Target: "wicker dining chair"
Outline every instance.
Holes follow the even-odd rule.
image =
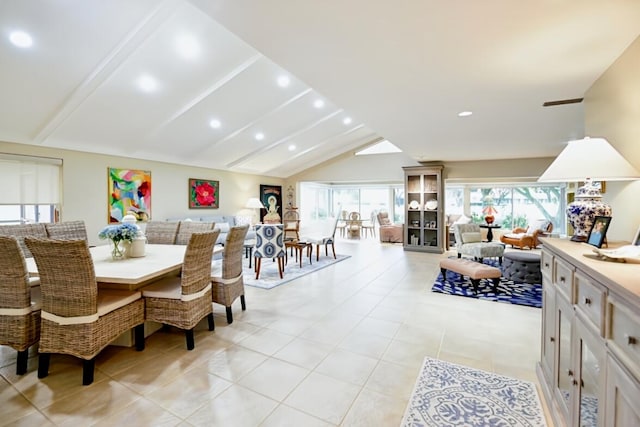
[[[227,324],[233,323],[233,316],[231,307],[233,302],[240,296],[242,311],[246,310],[246,305],[244,291],[243,271],[242,260],[244,249],[244,242],[249,226],[244,225],[231,227],[226,239],[221,259],[213,262],[211,271],[212,291],[212,299],[214,303],[220,304],[226,307]]]
[[[87,240],[65,240],[41,239],[26,237],[25,242],[33,254],[41,281],[42,302],[38,378],[48,377],[50,353],[67,354],[83,359],[83,385],[92,384],[94,376],[95,357],[109,344],[125,331],[135,328],[135,344],[138,351],[144,350],[144,302],[139,291],[112,290],[98,289],[92,260]]]
[[[26,237],[47,238],[48,236],[44,223],[36,223],[34,224],[26,224],[4,225],[0,226],[0,236],[12,236],[16,237],[23,252],[25,258],[31,258],[32,254],[25,244],[23,239]]]
[[[167,221],[150,221],[146,222],[145,235],[149,244],[175,244],[176,238],[178,232],[179,222]]]
[[[39,340],[40,332],[40,313],[41,299],[39,286],[31,287],[24,256],[17,239],[13,237],[0,236],[0,345],[8,345],[17,351],[17,358],[16,375],[22,375],[27,371],[28,349]]]
[[[196,232],[204,232],[209,231],[214,229],[215,223],[213,222],[185,221],[180,221],[176,235],[175,244],[180,245],[187,245],[189,241],[192,234]]]
[[[53,239],[70,240],[78,240],[76,239],[88,240],[86,228],[85,224],[83,220],[76,220],[72,221],[67,221],[56,223],[46,223],[45,226],[48,237]]]
[[[219,229],[205,232],[192,234],[185,252],[181,275],[167,277],[142,288],[142,293],[145,300],[145,319],[153,321],[183,329],[185,333],[187,349],[191,350],[195,347],[194,338],[194,329],[201,319],[207,316],[209,330],[214,330],[215,326],[213,317],[210,273],[214,246],[220,232]]]

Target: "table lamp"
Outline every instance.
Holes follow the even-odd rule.
[[[593,185],[593,181],[611,181],[634,180],[640,178],[640,173],[617,151],[603,138],[592,138],[587,137],[583,139],[570,141],[564,149],[540,177],[537,182],[568,182],[583,181],[584,185],[577,189],[574,201],[568,205],[566,211],[568,220],[574,229],[574,235],[570,240],[581,242],[586,241],[596,216],[611,216],[612,211],[610,206],[602,201],[602,196],[599,188]]]
[[[260,218],[257,212],[258,209],[263,209],[265,208],[261,201],[257,198],[250,198],[246,204],[246,208],[249,208],[253,210],[253,214],[251,220],[251,225],[252,227],[257,223],[256,218]]]

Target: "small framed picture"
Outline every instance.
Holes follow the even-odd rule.
[[[632,241],[632,245],[636,246],[640,246],[640,227],[639,227],[635,234],[635,235]]]
[[[611,217],[607,216],[596,216],[587,239],[587,243],[596,247],[601,248],[605,238],[611,219]]]

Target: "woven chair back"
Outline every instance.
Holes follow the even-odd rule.
[[[86,228],[84,221],[80,220],[70,221],[56,223],[49,223],[45,224],[48,237],[53,239],[68,240],[88,240]]]
[[[37,266],[40,279],[42,295],[42,310],[52,314],[65,317],[86,316],[97,313],[97,285],[93,263],[87,241],[83,240],[63,240],[41,239],[26,237],[25,242],[33,254]]]
[[[41,223],[36,224],[4,225],[0,227],[0,236],[14,236],[17,238],[24,255],[27,258],[33,257],[28,247],[24,244],[24,238],[28,236],[40,238],[48,238],[45,224]]]
[[[215,223],[213,222],[185,221],[180,221],[179,224],[175,241],[175,244],[180,245],[188,245],[191,235],[196,232],[204,232],[209,231],[214,229]]]
[[[249,226],[246,225],[231,227],[226,239],[224,249],[222,264],[222,279],[228,279],[237,277],[243,272],[242,262],[242,258],[244,250],[244,242]]]
[[[147,221],[145,232],[148,244],[175,244],[177,232],[178,232],[179,222],[161,221]]]
[[[210,284],[211,280],[211,265],[213,254],[213,249],[220,232],[218,229],[205,232],[192,234],[186,249],[183,263],[181,280],[182,292],[183,295],[193,294],[200,291]]]
[[[0,236],[0,308],[6,308],[17,309],[29,307],[31,302],[30,293],[30,288],[27,269],[23,253],[16,237]]]

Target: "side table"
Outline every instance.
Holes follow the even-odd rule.
[[[480,228],[484,228],[488,230],[487,233],[487,242],[492,242],[493,238],[493,234],[492,229],[500,229],[501,227],[500,225],[496,224],[479,224]]]

